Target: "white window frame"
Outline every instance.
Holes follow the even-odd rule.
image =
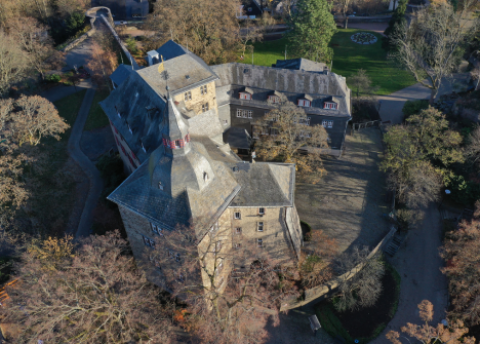
[[[241,212],[239,211],[235,211],[234,214],[234,219],[239,220],[241,220]],[[237,216],[238,214],[238,218]]]
[[[329,128],[329,129],[333,128],[334,122],[333,120],[323,120],[322,122],[322,126],[325,128]]]
[[[306,99],[299,99],[298,102],[298,106],[303,107],[311,107],[311,101]]]
[[[270,95],[269,94],[268,99],[270,102],[275,104],[276,103],[280,103],[280,97],[275,95]]]
[[[265,228],[264,222],[258,222],[257,225],[257,231],[260,232],[264,232]]]
[[[247,92],[240,92],[239,95],[239,99],[244,100],[251,100],[251,94]]]
[[[160,226],[154,225],[156,224],[151,223],[152,232],[158,235],[163,236],[163,230]]]
[[[237,117],[240,118],[242,117],[242,114],[243,110],[241,109],[237,109]]]
[[[247,110],[247,114],[248,118],[250,118],[251,120],[253,113],[253,111],[249,110]]]
[[[337,110],[337,103],[333,102],[325,102],[324,105],[324,109],[328,109]]]

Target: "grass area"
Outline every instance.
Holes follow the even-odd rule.
[[[81,90],[81,91],[63,98],[53,103],[58,111],[60,116],[63,117],[70,126],[73,126],[84,97],[86,93],[86,90]],[[67,141],[70,135],[71,129],[70,127],[62,136],[62,141]],[[54,139],[44,140],[47,144],[53,140]]]
[[[99,102],[103,101],[109,94],[109,90],[97,90],[94,96],[92,105],[89,112],[87,120],[85,125],[84,130],[87,131],[99,128],[102,128],[109,124],[108,118],[100,107]]]
[[[333,37],[331,42],[331,46],[334,50],[333,67],[333,72],[345,77],[348,77],[361,68],[365,69],[372,80],[372,85],[378,87],[377,94],[382,95],[389,94],[409,86],[415,84],[415,79],[405,71],[400,69],[387,57],[387,53],[381,46],[381,35],[371,31],[378,39],[377,43],[370,45],[363,45],[352,42],[350,38],[356,32],[370,32],[366,30],[350,29],[339,29]],[[301,57],[288,47],[289,43],[287,39],[284,38],[274,41],[259,42],[254,44],[254,65],[272,66],[278,59],[283,60],[286,45],[287,47],[287,59]],[[244,61],[238,61],[248,64],[252,64],[252,55],[247,48],[247,53]]]
[[[376,305],[351,312],[347,311],[341,313],[336,310],[332,302],[329,301],[321,302],[316,311],[317,315],[322,326],[333,338],[340,339],[343,343],[354,344],[354,343],[365,344],[379,336],[386,327],[397,311],[400,294],[400,289],[401,277],[391,265],[385,262],[386,268],[386,273],[382,281],[384,288],[378,300]],[[358,333],[370,333],[366,336],[359,336]]]

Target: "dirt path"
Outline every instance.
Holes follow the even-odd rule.
[[[390,342],[384,337],[388,331],[393,330],[400,332],[400,328],[408,322],[421,324],[417,306],[422,300],[426,299],[432,302],[434,306],[434,318],[432,324],[436,324],[445,318],[445,310],[447,306],[448,294],[446,277],[440,272],[443,262],[439,255],[439,248],[442,244],[441,240],[442,230],[439,213],[435,204],[431,204],[424,209],[420,210],[424,215],[423,224],[418,228],[413,230],[393,259],[392,262],[402,278],[400,300],[398,310],[395,316],[383,332],[372,344],[386,344]],[[401,338],[402,343],[409,343],[407,339]]]

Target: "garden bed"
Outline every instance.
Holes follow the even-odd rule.
[[[320,303],[316,311],[319,319],[322,326],[333,338],[349,344],[359,343],[360,344],[369,342],[379,335],[385,328],[397,311],[400,292],[400,277],[393,267],[386,263],[386,269],[385,274],[382,279],[383,290],[375,306],[363,308],[353,311],[338,312],[330,300]]]

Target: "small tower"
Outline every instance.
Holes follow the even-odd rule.
[[[161,131],[162,141],[165,148],[165,153],[170,156],[183,155],[187,154],[191,148],[189,130],[189,125],[178,110],[169,92],[168,91],[167,110],[164,121],[164,125]]]

